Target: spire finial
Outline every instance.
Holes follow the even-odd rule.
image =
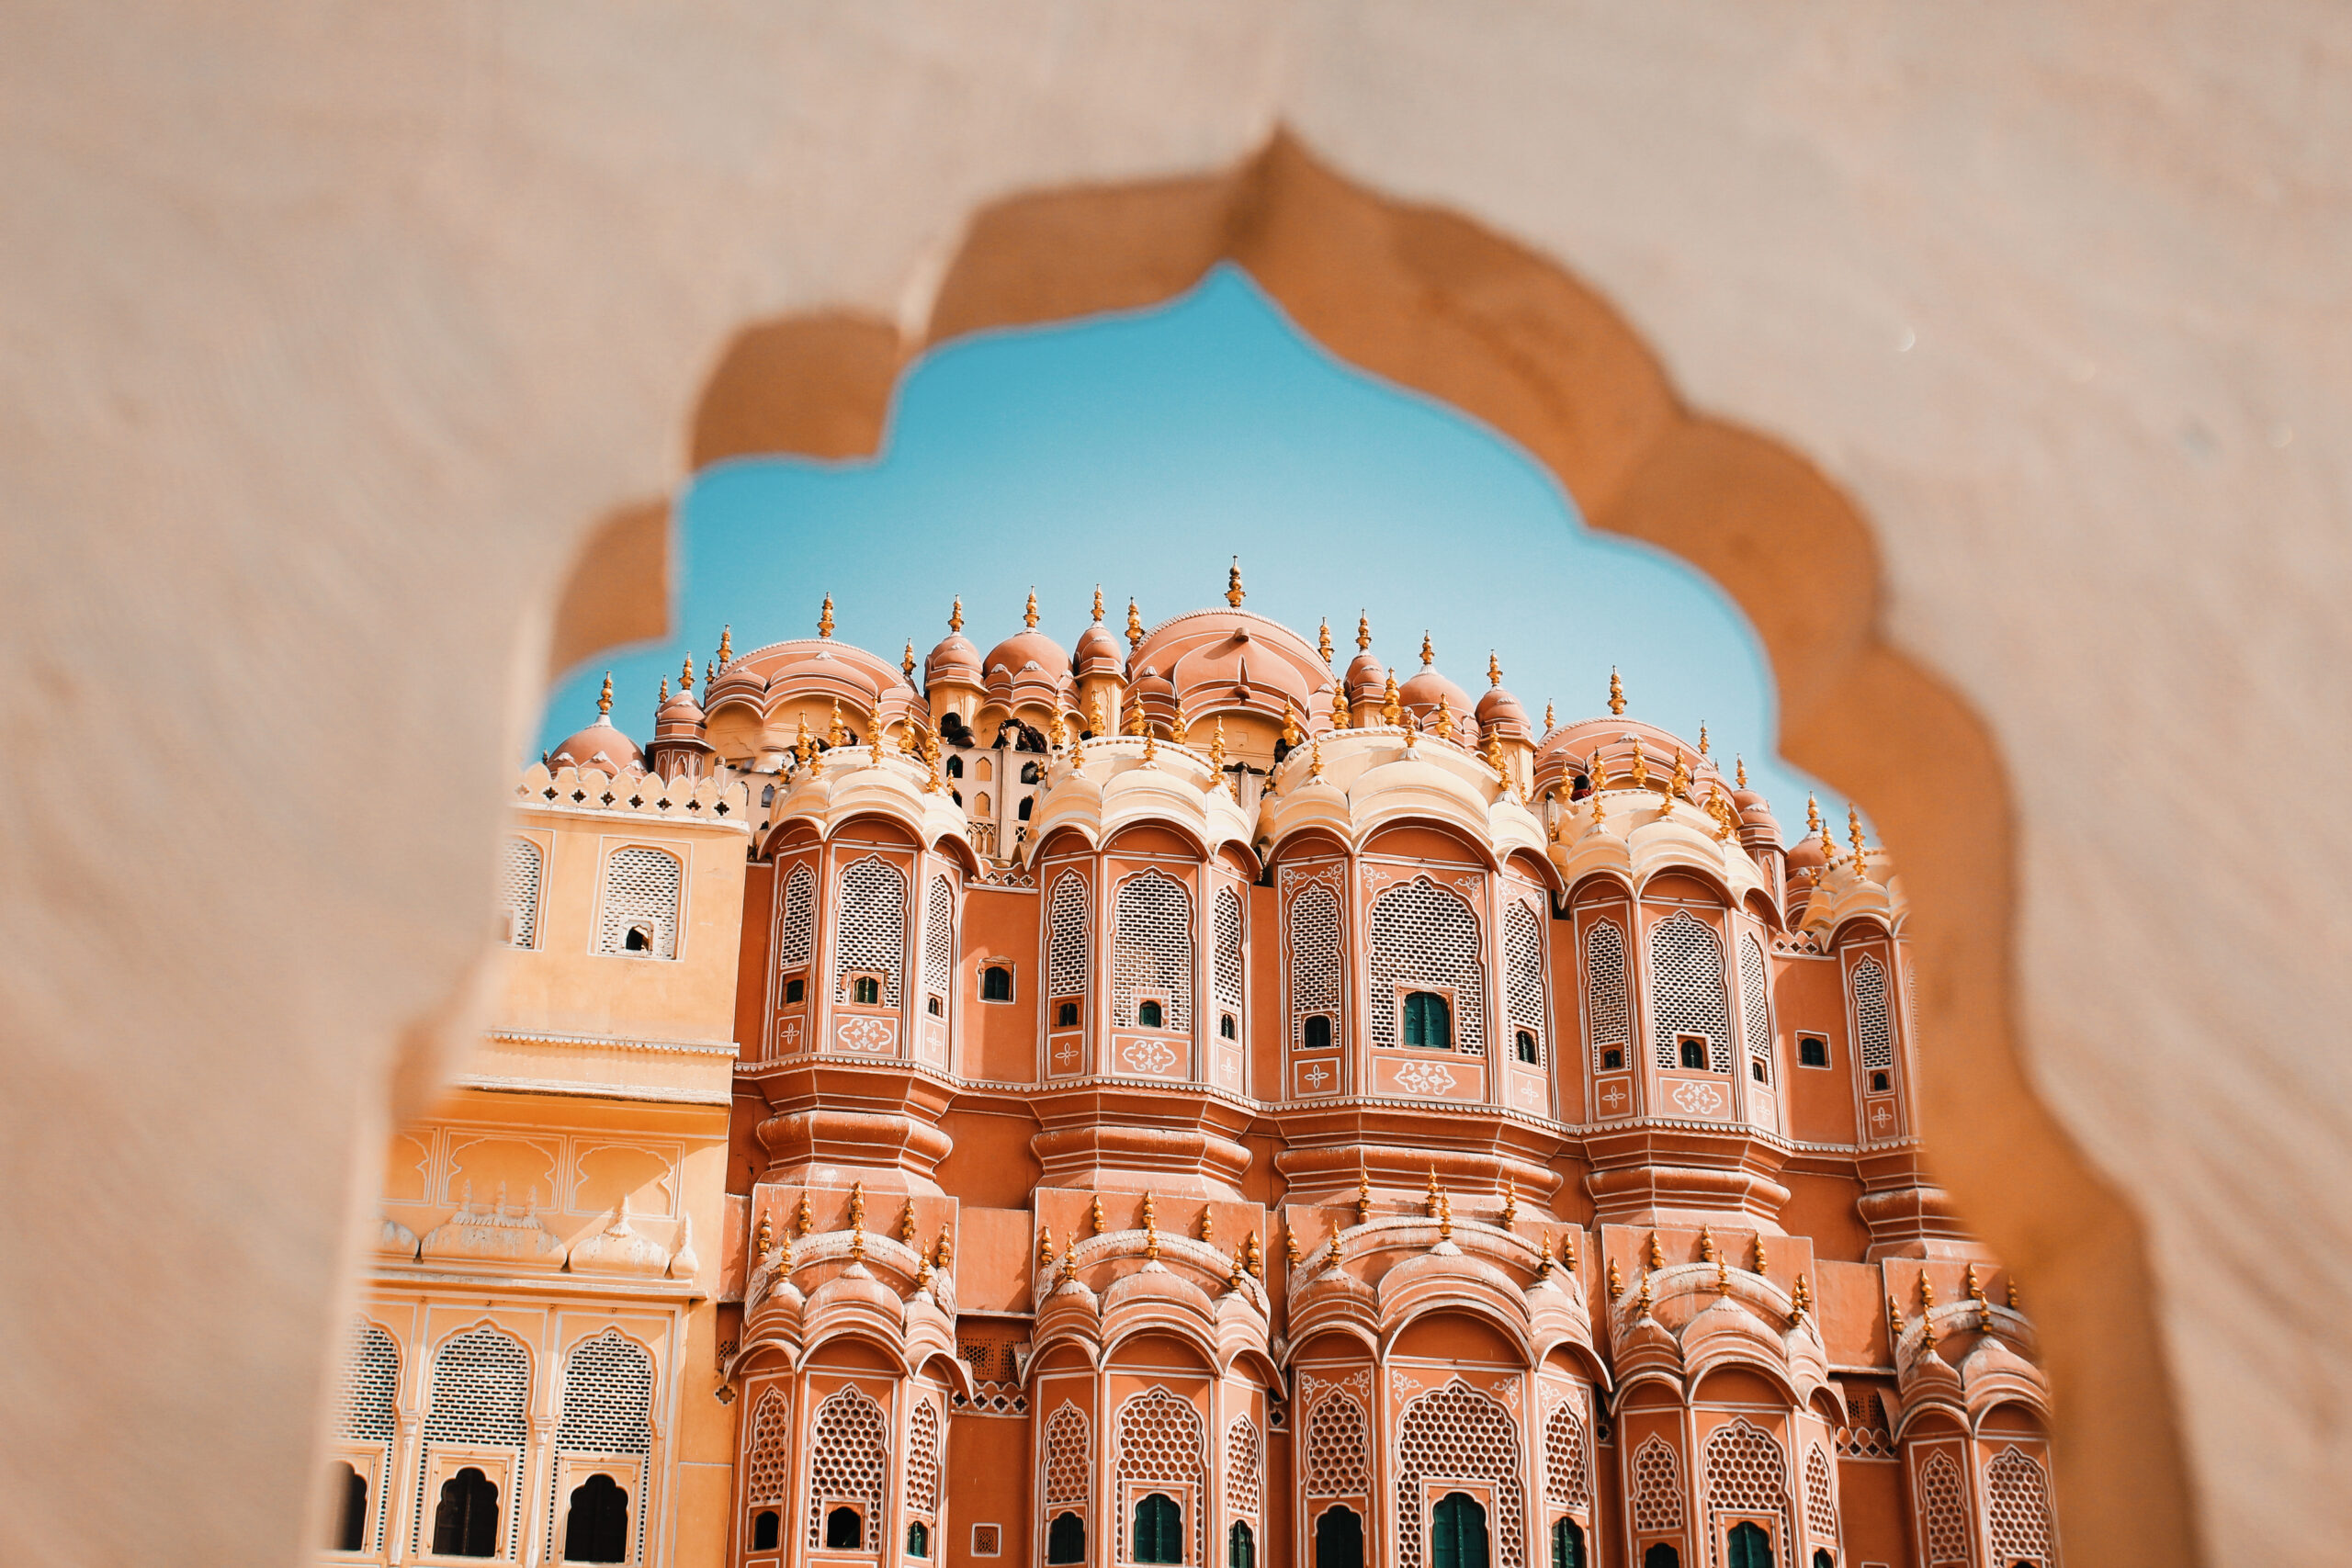
[[[1501,1224],[1504,1229],[1510,1229],[1515,1222],[1518,1212],[1515,1180],[1507,1179],[1504,1209],[1501,1213]]]
[[[1373,1201],[1367,1173],[1360,1174],[1360,1181],[1356,1197],[1357,1223],[1360,1226],[1370,1223]]]
[[[1424,668],[1433,667],[1434,659],[1432,639],[1429,632],[1425,630],[1421,649],[1421,661]]]
[[[829,592],[823,598],[818,626],[820,638],[831,638],[835,626],[833,602]]]
[[[1383,720],[1387,726],[1396,727],[1402,723],[1403,716],[1398,689],[1394,674],[1390,671],[1385,679],[1382,714]]]
[[[1285,745],[1294,747],[1302,737],[1298,728],[1295,711],[1285,698],[1283,707],[1283,726],[1281,737]]]
[[[1093,1234],[1102,1234],[1105,1228],[1105,1218],[1099,1190],[1092,1199],[1090,1210],[1090,1224]]]
[[[1610,679],[1608,706],[1612,716],[1622,716],[1625,710],[1626,705],[1622,681],[1617,669],[1612,665]]]
[[[1329,1235],[1326,1267],[1336,1271],[1341,1267],[1342,1258],[1340,1231],[1336,1226]]]
[[[718,669],[722,671],[730,663],[733,657],[731,646],[731,624],[723,625],[721,637],[716,656]]]
[[[1323,766],[1320,756],[1320,737],[1319,732],[1311,739],[1308,774],[1309,780],[1319,782],[1323,776]]]
[[[1736,786],[1742,791],[1747,791],[1749,787],[1744,763],[1744,757],[1736,753]]]
[[[602,688],[597,703],[600,723],[608,723],[610,711],[613,705],[613,686],[611,671],[607,671],[604,675]]]
[[[1051,1268],[1057,1257],[1052,1230],[1049,1226],[1041,1228],[1039,1235],[1037,1266],[1041,1269]]]
[[[910,637],[906,642],[902,659],[902,673],[910,684],[917,663]]]
[[[1986,1302],[1986,1295],[1983,1286],[1977,1263],[1972,1260],[1968,1267],[1965,1282],[1966,1295],[1981,1306]]]
[[[839,698],[834,698],[831,704],[831,717],[826,735],[826,743],[829,749],[841,747],[845,742],[847,732],[842,720]]]
[[[1865,863],[1866,839],[1860,818],[1858,807],[1849,803],[1849,838],[1853,852],[1855,872],[1857,875],[1862,874]]]
[[[1331,663],[1334,649],[1327,616],[1321,622],[1318,633],[1318,652],[1322,661],[1328,666]]]
[[[1144,630],[1136,600],[1131,597],[1127,611],[1126,636],[1130,645],[1131,653],[1139,647],[1144,637]]]
[[[1103,621],[1104,604],[1102,587],[1099,583],[1094,586],[1092,597],[1091,615],[1092,624],[1099,625]]]
[[[1760,1231],[1756,1235],[1753,1242],[1753,1270],[1759,1274],[1769,1274],[1769,1261],[1764,1236]]]
[[[1447,699],[1441,694],[1434,729],[1440,739],[1452,739],[1455,731]]]
[[[1498,657],[1494,650],[1490,649],[1487,671],[1491,687],[1500,688],[1503,678]]]
[[[1351,728],[1351,715],[1343,682],[1336,677],[1330,688],[1331,723],[1334,729]]]
[[[1809,791],[1807,798],[1807,837],[1814,837],[1821,831],[1823,825],[1815,796]]]
[[[1222,774],[1226,764],[1225,735],[1221,714],[1215,721],[1209,751],[1209,759],[1214,772]]]
[[[1546,734],[1555,728],[1555,706],[1551,699],[1547,698],[1544,712],[1544,728]]]
[[[1233,557],[1228,575],[1228,582],[1226,598],[1229,606],[1238,609],[1243,603],[1245,596],[1242,576],[1237,556]]]
[[[684,659],[679,688],[681,694],[686,694],[695,680],[695,666],[691,654],[686,654]]]
[[[1359,626],[1357,630],[1356,644],[1361,653],[1369,650],[1371,644],[1368,621],[1368,611],[1360,611]]]
[[[668,680],[666,676],[660,681],[657,695],[657,707],[666,705],[670,695]]]
[[[1035,629],[1039,620],[1036,594],[1033,587],[1028,594],[1024,613],[1024,626],[1029,629]]]
[[[1623,1294],[1623,1287],[1621,1269],[1617,1259],[1611,1258],[1609,1262],[1607,1277],[1607,1293],[1612,1302]]]
[[[1435,1167],[1433,1163],[1429,1167],[1425,1202],[1425,1211],[1428,1217],[1436,1218],[1440,1206],[1441,1190]]]
[[[954,598],[948,625],[952,633],[960,633],[964,625],[964,618],[960,596]]]
[[[1699,753],[1702,759],[1710,755],[1710,742],[1707,724],[1702,720],[1700,727],[1698,744]]]

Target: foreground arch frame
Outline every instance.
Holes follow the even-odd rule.
[[[1933,1165],[1973,1223],[2029,1280],[2057,1396],[2058,1491],[2077,1555],[2188,1564],[2197,1554],[2178,1416],[2161,1354],[2152,1277],[2138,1218],[2090,1165],[2034,1092],[2018,1056],[2014,998],[2016,819],[1989,731],[1949,687],[1883,639],[1875,551],[1864,518],[1811,464],[1783,446],[1685,407],[1653,354],[1611,308],[1551,261],[1454,215],[1380,198],[1321,165],[1292,138],[1278,134],[1257,157],[1218,175],[1021,196],[980,211],[968,226],[918,330],[847,313],[797,316],[745,327],[722,351],[693,416],[689,448],[694,467],[752,455],[856,457],[878,448],[897,378],[920,352],[967,333],[1151,306],[1181,293],[1220,260],[1242,265],[1317,343],[1359,367],[1454,405],[1516,441],[1554,472],[1594,526],[1651,542],[1705,571],[1741,604],[1771,654],[1787,755],[1862,801],[1903,859],[1925,975],[1923,1025],[1939,1048],[1922,1063],[1922,1115]],[[659,549],[660,511],[625,513],[600,541],[606,551]],[[600,599],[595,583],[575,581],[567,609]],[[559,626],[559,651],[597,639]]]

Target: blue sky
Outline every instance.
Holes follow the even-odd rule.
[[[1593,533],[1550,474],[1510,442],[1454,410],[1346,367],[1302,335],[1243,272],[1222,266],[1185,297],[1150,310],[959,340],[923,357],[902,378],[881,455],[865,461],[741,460],[707,469],[684,493],[673,640],[605,657],[568,673],[552,694],[535,754],[590,720],[603,671],[613,671],[616,721],[640,741],[650,735],[656,686],[691,648],[700,670],[729,623],[737,650],[813,633],[822,597],[833,595],[839,637],[892,658],[911,637],[919,658],[944,634],[951,599],[964,597],[967,634],[983,650],[1015,629],[1033,586],[1045,629],[1069,646],[1087,623],[1093,586],[1102,583],[1114,628],[1134,595],[1148,624],[1221,602],[1229,557],[1240,556],[1251,608],[1312,635],[1328,616],[1344,664],[1361,610],[1370,612],[1375,654],[1409,674],[1426,629],[1442,671],[1476,695],[1492,648],[1532,720],[1554,700],[1562,722],[1603,712],[1610,666],[1622,671],[1631,714],[1694,739],[1703,718],[1719,756],[1739,751],[1787,830],[1801,830],[1809,780],[1776,758],[1774,703],[1763,650],[1738,608],[1699,573],[1649,547]]]

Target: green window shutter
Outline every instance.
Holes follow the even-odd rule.
[[[1729,1568],[1775,1568],[1769,1537],[1761,1528],[1752,1523],[1743,1522],[1733,1527],[1728,1540]]]

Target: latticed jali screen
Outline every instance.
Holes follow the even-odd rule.
[[[1190,1031],[1193,964],[1190,894],[1182,886],[1151,870],[1123,883],[1116,895],[1113,940],[1114,1020],[1119,1026],[1135,1026],[1138,998],[1147,992],[1157,993],[1163,1002],[1165,1027],[1177,1032]]]
[[[513,837],[506,841],[501,889],[503,906],[510,913],[509,942],[516,948],[529,949],[536,946],[536,916],[540,897],[543,855],[537,845],[526,838]]]
[[[838,1001],[851,1001],[850,978],[854,971],[879,976],[881,1005],[896,1009],[900,1002],[900,974],[906,932],[906,880],[902,871],[887,861],[869,855],[845,867],[841,874],[834,967]]]
[[[854,1385],[842,1388],[818,1404],[811,1420],[807,1543],[813,1548],[822,1544],[824,1515],[830,1506],[845,1504],[856,1507],[870,1530],[882,1505],[890,1443],[888,1421],[880,1405]]]
[[[1397,1013],[1392,1000],[1400,989],[1436,987],[1453,991],[1453,1048],[1473,1055],[1486,1051],[1484,964],[1480,956],[1479,926],[1467,903],[1426,877],[1417,877],[1382,894],[1370,910],[1372,1003],[1367,1021],[1374,1046],[1396,1046]]]
[[[1603,1050],[1610,1047],[1626,1048],[1630,1042],[1625,951],[1622,935],[1615,924],[1602,920],[1590,927],[1586,939],[1588,987],[1593,1067],[1597,1070],[1603,1068]]]
[[[1727,1074],[1733,1070],[1731,1033],[1721,945],[1712,929],[1694,918],[1679,912],[1653,927],[1650,939],[1651,1006],[1655,1054],[1660,1069],[1680,1068],[1678,1036],[1688,1033],[1703,1034],[1709,1043],[1709,1070]]]
[[[1077,872],[1064,872],[1056,879],[1048,900],[1047,918],[1049,931],[1048,967],[1048,994],[1053,997],[1076,997],[1085,991],[1087,972],[1088,898],[1085,882]]]
[[[600,946],[602,953],[627,953],[631,931],[646,931],[645,946],[636,950],[664,960],[674,956],[682,869],[678,858],[659,850],[630,845],[615,851],[606,862]]]

